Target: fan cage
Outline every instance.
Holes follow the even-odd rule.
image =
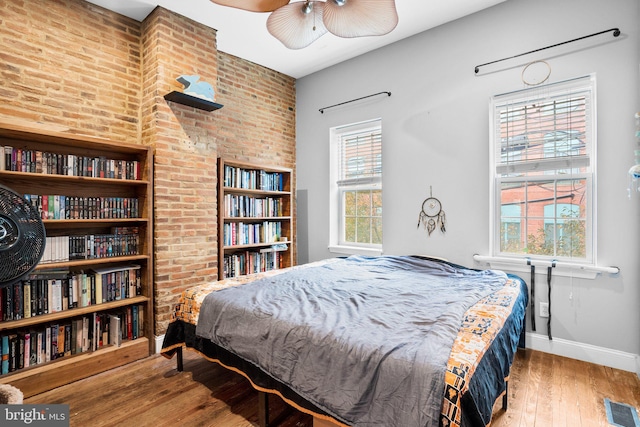
[[[44,225],[40,217],[39,211],[20,195],[8,188],[0,185],[0,287],[10,286],[22,279],[32,271],[41,259],[45,249],[46,241],[46,234]]]

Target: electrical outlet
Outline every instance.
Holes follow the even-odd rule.
[[[539,313],[540,317],[544,318],[548,318],[549,316],[549,304],[546,302],[541,302],[539,305]]]

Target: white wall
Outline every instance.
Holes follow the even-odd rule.
[[[526,87],[521,80],[522,67],[534,59],[545,59],[551,67],[550,83],[596,72],[598,120],[598,213],[597,247],[598,265],[621,267],[621,275],[603,275],[593,280],[562,277],[553,278],[552,335],[562,342],[595,347],[633,356],[640,353],[640,194],[627,199],[627,169],[633,164],[636,145],[634,115],[640,109],[639,94],[640,9],[638,0],[510,0],[492,8],[442,26],[298,80],[297,85],[297,185],[307,203],[300,210],[307,215],[299,232],[300,263],[334,256],[329,251],[329,127],[382,116],[383,134],[384,253],[389,254],[425,254],[445,257],[456,263],[474,267],[473,254],[489,254],[489,102],[490,96]],[[422,201],[429,196],[430,185],[434,196],[440,199],[447,216],[447,233],[434,232],[431,236],[416,227]],[[610,33],[482,68],[476,76],[474,66],[619,26],[623,34],[616,39]],[[319,108],[382,91],[392,91],[392,97],[381,96],[320,112]],[[532,342],[546,341],[546,319],[538,319]],[[537,301],[546,300],[546,277],[536,277]]]

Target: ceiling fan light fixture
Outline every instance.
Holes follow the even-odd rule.
[[[271,12],[288,4],[291,0],[211,0],[213,3],[224,6],[255,12]]]
[[[324,3],[319,1],[306,1],[290,3],[276,10],[270,14],[267,20],[267,28],[269,33],[290,49],[301,49],[308,46],[328,31],[323,22]]]
[[[310,14],[313,10],[314,9],[313,4],[311,1],[306,1],[304,5],[302,7],[302,12],[305,14]]]
[[[392,31],[398,25],[398,17],[394,0],[327,0],[324,6],[323,21],[328,31],[337,36],[347,38],[383,35]]]

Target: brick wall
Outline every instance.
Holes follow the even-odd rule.
[[[158,7],[142,24],[80,0],[0,0],[0,101],[0,118],[26,122],[32,125],[154,146],[156,150],[154,191],[155,209],[155,334],[163,334],[180,291],[189,286],[215,279],[217,275],[217,239],[216,160],[219,155],[256,163],[295,167],[295,79],[227,54],[216,52],[216,31]],[[182,90],[182,85],[174,79],[181,74],[197,74],[217,88],[217,101],[225,106],[220,111],[208,112],[165,101],[163,96],[172,90]]]
[[[202,80],[209,82],[215,87],[217,71],[216,31],[157,7],[143,22],[143,47],[144,57],[143,74],[144,86],[142,120],[144,143],[153,145],[156,151],[154,191],[155,195],[155,276],[156,330],[163,331],[170,319],[172,309],[181,291],[192,285],[217,279],[217,231],[216,166],[217,150],[216,139],[218,118],[214,112],[208,112],[179,104],[165,102],[163,95],[173,90],[182,90],[183,86],[175,80],[180,74],[200,75]]]
[[[217,135],[218,157],[261,164],[289,167],[293,169],[292,194],[295,195],[295,161],[296,157],[295,146],[295,108],[296,104],[295,79],[269,69],[262,67],[219,51],[218,60],[218,82],[219,100],[225,107],[217,112],[218,118],[217,122],[219,131]],[[295,264],[297,257],[297,248],[294,237],[292,247]],[[292,225],[295,234],[297,220],[293,214]],[[296,210],[295,197],[292,197],[292,213]]]
[[[72,0],[1,0],[0,5],[0,107],[0,116],[29,123],[40,122],[40,126],[63,131],[68,129],[74,132],[130,142],[138,142],[140,99],[140,24],[134,20],[112,13],[84,1]]]

